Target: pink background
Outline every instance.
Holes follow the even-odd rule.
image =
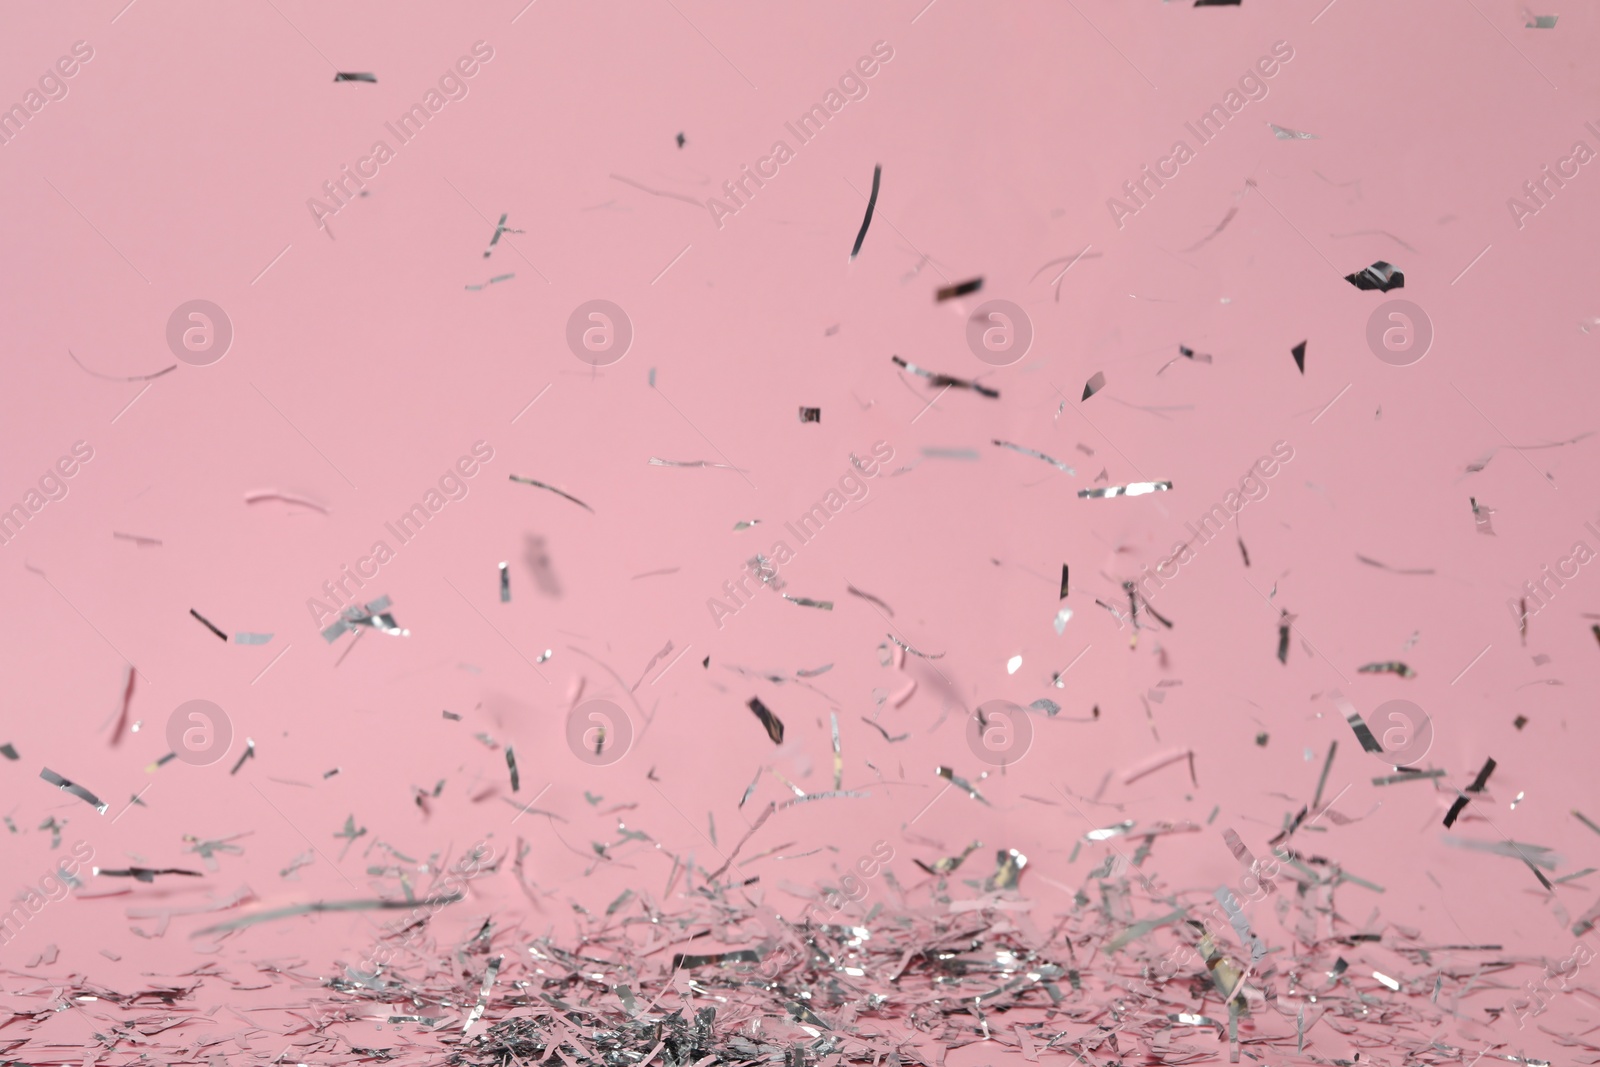
[[[1489,756],[1499,768],[1454,835],[1551,847],[1560,877],[1594,863],[1600,840],[1569,813],[1600,817],[1593,770],[1600,577],[1588,566],[1531,623],[1525,648],[1505,603],[1600,516],[1593,439],[1515,454],[1595,430],[1594,244],[1600,181],[1589,165],[1519,231],[1505,203],[1600,120],[1595,14],[1574,6],[1542,32],[1513,3],[1075,4],[641,4],[239,5],[121,1],[9,11],[0,41],[0,101],[16,100],[78,39],[95,55],[0,153],[6,357],[0,369],[0,503],[8,506],[79,439],[95,456],[0,554],[1,735],[22,757],[0,765],[6,895],[47,872],[52,816],[108,866],[198,867],[184,840],[246,835],[205,879],[90,879],[86,896],[48,905],[0,955],[6,999],[39,1011],[32,978],[70,973],[125,990],[201,965],[191,916],[146,939],[128,909],[201,906],[248,886],[264,906],[399,894],[377,839],[420,861],[487,838],[554,895],[536,912],[505,873],[438,921],[468,931],[490,913],[540,934],[631,889],[661,897],[676,854],[713,869],[782,784],[767,774],[741,812],[738,800],[763,765],[812,792],[832,788],[828,712],[838,710],[847,788],[871,793],[779,811],[744,849],[778,909],[883,838],[898,878],[981,839],[962,876],[984,877],[998,848],[1029,856],[1022,886],[1045,921],[1109,852],[1080,836],[1121,819],[1195,821],[1201,832],[1159,839],[1144,870],[1175,888],[1238,883],[1221,831],[1232,826],[1255,853],[1312,797],[1330,741],[1340,745],[1324,795],[1352,822],[1296,842],[1387,890],[1340,889],[1345,929],[1416,926],[1437,943],[1503,944],[1507,956],[1564,958],[1596,884],[1581,878],[1546,895],[1521,862],[1446,846],[1442,813]],[[304,605],[480,439],[495,458],[362,593],[386,596],[409,636],[323,642]],[[896,450],[889,472],[782,570],[790,594],[834,601],[824,613],[766,595],[717,630],[704,603],[881,439]],[[1118,582],[1158,559],[1279,440],[1296,454],[1240,516],[1248,569],[1229,534],[1204,547],[1154,602],[1175,629],[1130,637],[1094,600],[1123,603]],[[495,56],[322,233],[305,206],[480,39]],[[1371,786],[1382,773],[1324,695],[1336,687],[1363,710],[1405,696],[1431,715],[1442,785]],[[1280,41],[1295,58],[1120,231],[1105,204]],[[978,784],[985,807],[935,777],[937,765],[977,782],[959,708],[940,721],[944,686],[957,702],[1057,700],[1021,763]],[[571,688],[629,703],[599,659],[631,685],[668,640],[687,655],[638,686],[634,748],[613,767],[585,767],[563,741]],[[266,923],[211,950],[222,963],[296,957],[321,974],[372,944],[364,914]],[[198,297],[227,309],[236,337],[222,361],[130,384],[90,377],[148,375],[174,363],[163,333],[173,308]],[[149,772],[173,707],[198,697],[223,706],[237,735],[222,763]],[[1364,343],[1371,309],[1398,296],[1423,306],[1437,331],[1430,354],[1412,367],[1385,366]],[[965,315],[995,297],[1024,306],[1036,333],[1026,360],[990,369],[965,347]],[[596,297],[625,307],[637,336],[623,361],[595,372],[565,347],[567,315]],[[785,129],[881,39],[895,54],[813,142],[797,147]],[[783,138],[796,157],[720,230],[705,209],[624,182],[703,201]],[[1446,1041],[1505,1041],[1549,1059],[1552,1038],[1447,1019]],[[1402,292],[1360,292],[1340,278],[1382,258],[1406,273]],[[893,355],[1000,391],[935,390],[891,364]],[[109,743],[125,662],[141,672],[129,712],[141,731]],[[561,595],[542,594],[523,560],[528,535],[543,537]],[[1135,499],[1078,499],[1079,488],[1150,479],[1175,488]],[[1122,773],[1161,753],[1189,749],[1199,788],[1178,764],[1124,786]],[[515,745],[530,813],[517,821],[503,755],[473,738]],[[38,780],[41,766],[84,784],[111,806],[106,816]],[[894,634],[942,660],[884,667],[874,650]],[[617,820],[651,835],[593,871],[592,841],[617,841]],[[861,256],[847,261],[876,163],[883,186]],[[187,614],[192,607],[227,631],[273,632],[266,646],[224,645]],[[1597,1006],[1576,993],[1544,1019],[1582,1032]],[[911,675],[919,692],[880,718],[898,744],[861,721]],[[788,726],[779,750],[744,705],[755,695]],[[1053,632],[1060,564],[1072,566],[1071,622]],[[1299,617],[1287,665],[1275,660],[1279,607]],[[243,498],[262,487],[307,496],[329,512]],[[981,294],[936,306],[935,288],[982,275]],[[1392,975],[1417,969],[1375,948],[1348,954]],[[821,667],[810,688],[743,677]],[[990,444],[997,438],[1050,454],[1076,475]],[[744,471],[650,466],[650,457],[731,463]],[[1360,665],[1396,658],[1418,676],[1357,675]],[[1344,1038],[1323,1028],[1309,1054],[1348,1056]],[[522,231],[482,255],[501,211]],[[69,1020],[48,1023],[61,1048],[90,1039]],[[1489,991],[1462,1009],[1479,1020],[1511,994]],[[1493,509],[1493,538],[1476,532],[1469,497]],[[379,84],[333,84],[333,70],[375,71]],[[1356,561],[1357,553],[1432,576],[1397,576]],[[559,485],[593,514],[508,474]],[[369,832],[341,859],[346,815]],[[511,561],[512,602],[497,600],[499,561]],[[1214,358],[1167,367],[1182,343]],[[1255,920],[1271,944],[1285,939],[1264,907]],[[977,461],[923,456],[923,449],[972,449]],[[445,779],[428,817],[411,799]],[[893,607],[889,624],[847,582]],[[1269,121],[1319,138],[1276,140]],[[247,735],[257,757],[229,775]],[[1096,370],[1107,388],[1078,403]]]

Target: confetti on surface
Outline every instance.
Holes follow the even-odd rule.
[[[376,84],[377,80],[375,74],[368,72],[335,72],[334,82],[356,82]]]
[[[1084,387],[1081,400],[1087,400],[1106,386],[1106,378],[1103,372],[1096,371],[1087,381]]]

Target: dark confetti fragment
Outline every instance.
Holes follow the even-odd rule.
[[[976,382],[958,378],[940,373],[932,372],[910,363],[895,354],[891,357],[893,362],[904,369],[928,379],[931,386],[942,387],[956,387],[970,389],[986,397],[998,399],[1000,395],[998,391]]]
[[[859,254],[869,228],[873,215],[880,188],[881,172],[881,165],[875,165],[872,186],[863,220],[854,243],[850,256],[851,261]]]
[[[968,281],[943,287],[936,291],[936,302],[941,302],[966,295],[981,290],[984,278],[980,277]]]
[[[1345,280],[1361,290],[1376,290],[1382,292],[1404,287],[1404,275],[1401,270],[1386,262],[1380,260],[1358,272],[1345,276]]]
[[[762,723],[773,743],[781,745],[784,737],[784,724],[759,698],[753,697],[746,704]]]
[[[579,499],[559,489],[537,480],[511,474],[509,479],[517,483],[530,485],[550,491],[576,504],[593,513],[594,509]]]
[[[225,642],[229,639],[226,634],[198,612],[191,608],[189,613],[204,625],[214,634]]]

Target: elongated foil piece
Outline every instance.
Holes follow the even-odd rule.
[[[45,781],[91,805],[102,815],[107,811],[108,805],[100,800],[96,795],[83,787],[72,782],[46,767],[41,769],[40,776]]]
[[[992,443],[997,446],[1009,449],[1044,461],[1064,472],[1070,474],[1076,474],[1075,469],[1057,460],[1042,452],[995,438]]]
[[[931,385],[942,387],[956,387],[970,389],[986,397],[999,399],[999,392],[974,381],[959,378],[925,369],[894,355],[891,360],[897,365],[910,372],[929,379]]]
[[[1384,751],[1376,738],[1363,720],[1359,712],[1339,690],[1332,690],[1329,695],[1348,723],[1366,752],[1380,754]]]
[[[552,492],[576,504],[593,513],[594,509],[582,501],[559,489],[537,480],[513,474],[509,476],[511,481],[536,487]],[[652,459],[652,463],[658,462]]]
[[[1136,482],[1121,486],[1109,486],[1083,489],[1078,492],[1078,498],[1111,498],[1121,496],[1138,496],[1160,491],[1171,491],[1173,483],[1168,480],[1158,482]]]

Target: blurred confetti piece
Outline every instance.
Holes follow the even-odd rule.
[[[103,374],[90,369],[69,349],[69,355],[80,368],[91,375],[104,380],[123,382],[147,381],[160,377],[177,369],[176,363],[160,371],[148,375],[130,376],[125,377],[108,375]]]
[[[1475,498],[1469,498],[1476,528],[1479,534],[1496,535],[1492,525],[1492,516],[1495,510],[1486,506],[1478,504]]]
[[[1106,381],[1104,373],[1096,371],[1086,382],[1081,399],[1086,400],[1105,387]]]
[[[502,603],[510,602],[511,598],[508,567],[508,562],[503,561],[498,564],[499,576],[499,596]]]
[[[1022,873],[1028,861],[1026,856],[1014,849],[997,852],[997,869],[985,882],[984,888],[986,892],[991,892],[1016,888]]]
[[[160,546],[164,543],[158,539],[124,533],[113,531],[112,535],[114,539],[121,539],[135,542],[141,547],[152,545]]]
[[[1403,678],[1411,678],[1416,676],[1416,672],[1401,661],[1387,661],[1367,664],[1358,668],[1359,673],[1394,673]]]
[[[1276,138],[1281,140],[1300,139],[1317,139],[1317,135],[1279,126],[1269,122],[1268,124]]]
[[[990,802],[979,793],[973,785],[962,777],[955,775],[952,768],[940,766],[936,768],[937,775],[945,779],[958,788],[966,792],[970,797],[988,806]]]
[[[510,228],[506,225],[508,218],[508,213],[502,213],[497,224],[488,247],[483,254],[483,258],[489,258],[502,235],[509,233],[521,235],[525,231]],[[515,275],[508,275],[504,277],[512,277]]]
[[[784,737],[784,726],[782,722],[774,713],[769,710],[759,698],[753,697],[746,704],[761,722],[773,743],[781,745]]]
[[[1524,28],[1537,29],[1551,29],[1555,28],[1559,16],[1555,15],[1547,15],[1543,16],[1533,16],[1531,21],[1526,23]]]
[[[339,621],[324,629],[321,634],[327,642],[331,643],[348,630],[353,630],[359,626],[369,627],[392,636],[408,637],[410,632],[399,627],[392,615],[385,610],[391,606],[391,599],[387,596],[383,596],[361,607],[353,606],[345,609]]]
[[[1132,497],[1172,489],[1172,481],[1161,481],[1159,482],[1140,482],[1130,483],[1124,486],[1108,486],[1101,488],[1092,488],[1079,490],[1078,498],[1112,498],[1120,496]]]
[[[408,910],[416,908],[439,908],[463,899],[464,894],[457,892],[419,900],[394,900],[372,899],[327,902],[319,901],[264,911],[194,931],[190,934],[191,938],[210,936],[265,923],[302,915],[373,910]]]
[[[1068,474],[1076,474],[1075,469],[1039,451],[998,439],[992,439],[993,445],[1015,451],[1021,454],[1033,457],[1041,460]]]
[[[1293,347],[1291,351],[1293,357],[1296,365],[1301,374],[1304,374],[1307,341],[1303,341]]]
[[[807,423],[820,423],[820,408],[800,406],[799,410],[799,420],[802,424]]]
[[[983,846],[981,842],[976,840],[969,844],[959,855],[947,856],[937,859],[931,866],[913,858],[913,863],[925,872],[932,875],[941,875],[950,873],[958,869],[971,853]]]
[[[11,761],[16,761],[20,759],[19,755],[13,744],[6,743],[0,746],[0,755]]]
[[[783,592],[783,598],[799,606],[831,611],[834,605],[832,601],[821,601],[803,597],[796,597]]]
[[[942,658],[947,653],[928,654],[921,652],[902,642],[892,634],[885,635],[898,646],[905,651],[925,659],[937,659]]]
[[[884,610],[891,617],[895,614],[888,604],[873,595],[864,592],[851,585],[847,585],[847,592],[876,605]]]
[[[984,278],[980,277],[964,282],[951,285],[938,289],[936,293],[936,302],[943,302],[947,300],[957,298],[981,290]]]
[[[1383,754],[1383,749],[1355,707],[1338,689],[1329,692],[1330,698],[1343,715],[1365,751],[1376,754]]]
[[[929,379],[930,386],[947,387],[957,387],[970,389],[988,398],[999,398],[999,392],[976,382],[930,371],[909,362],[894,354],[891,358],[893,363],[914,374]]]
[[[235,643],[249,645],[262,645],[270,643],[275,634],[269,633],[240,632],[235,634],[233,639]]]
[[[328,513],[327,507],[313,500],[297,495],[274,489],[264,489],[247,492],[244,497],[244,503],[253,504],[265,501],[278,501],[307,507],[324,514]]]
[[[96,809],[99,814],[105,814],[108,806],[88,790],[59,775],[48,768],[42,768],[40,775],[41,779],[74,796],[86,802]]]
[[[689,468],[723,469],[738,471],[743,471],[732,464],[718,463],[703,460],[683,461],[663,459],[653,456],[648,459],[648,464],[654,466]]]
[[[333,82],[355,82],[376,84],[377,80],[375,74],[368,72],[336,72]]]
[[[726,872],[744,846],[776,810],[776,804],[770,801],[751,825],[745,836],[736,844],[727,857],[722,867],[706,877],[708,882],[713,882]]]
[[[514,279],[516,275],[513,273],[509,273],[493,277],[485,283],[476,285],[468,284],[463,288],[467,291],[480,291],[491,285],[497,284],[501,282]]]

